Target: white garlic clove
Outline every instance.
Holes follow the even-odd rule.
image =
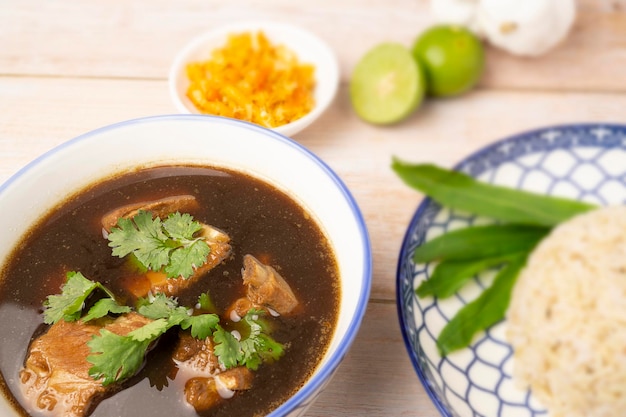
[[[566,37],[575,19],[576,13],[575,0],[480,0],[477,9],[477,23],[487,40],[493,45],[516,55],[535,56],[543,54],[554,47]]]

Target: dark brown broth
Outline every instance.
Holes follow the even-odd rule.
[[[275,364],[261,366],[255,377],[253,390],[238,393],[221,407],[206,414],[213,416],[241,416],[265,414],[289,396],[304,383],[325,351],[336,322],[339,292],[337,264],[329,244],[317,225],[296,202],[270,185],[240,173],[201,167],[159,167],[135,172],[98,184],[65,203],[42,221],[18,247],[3,270],[0,282],[0,331],[1,336],[0,369],[4,394],[15,401],[19,391],[18,373],[23,363],[31,337],[43,329],[41,311],[43,301],[48,295],[58,293],[64,278],[64,271],[73,270],[81,272],[90,279],[100,281],[121,296],[125,294],[118,284],[125,272],[124,261],[113,258],[101,231],[100,217],[113,208],[133,202],[155,199],[178,194],[193,194],[198,200],[201,208],[192,214],[197,220],[220,228],[231,236],[234,257],[211,271],[194,286],[178,296],[181,305],[194,306],[199,293],[209,290],[218,309],[223,310],[242,294],[241,273],[243,255],[267,256],[291,285],[303,308],[295,317],[278,317],[280,324],[272,335],[278,342],[289,343],[285,355]],[[128,382],[129,387],[100,403],[91,416],[183,416],[197,413],[183,401],[183,381],[170,380],[174,369],[168,355],[175,335],[167,334],[150,354],[148,364],[141,373]]]

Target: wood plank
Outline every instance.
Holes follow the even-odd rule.
[[[348,80],[355,64],[366,51],[379,42],[395,41],[410,45],[417,34],[432,24],[428,0],[315,1],[305,2],[278,0],[269,3],[250,0],[241,0],[226,2],[214,0],[192,0],[177,2],[157,0],[143,6],[134,2],[97,0],[79,3],[67,1],[43,2],[26,0],[18,2],[0,2],[0,74],[20,74],[66,76],[165,79],[176,52],[193,37],[215,26],[241,20],[266,19],[291,22],[314,31],[330,44],[338,55],[344,80]],[[626,0],[579,0],[578,20],[570,36],[559,48],[542,57],[534,59],[515,57],[496,50],[489,50],[486,73],[481,84],[482,88],[595,91],[626,91],[626,47]],[[37,14],[28,13],[36,8]]]
[[[0,2],[0,73],[13,74],[79,76],[98,77],[165,78],[174,55],[194,37],[216,26],[247,20],[272,20],[300,25],[317,33],[335,48],[344,65],[357,58],[354,53],[387,36],[390,28],[402,39],[412,37],[416,27],[422,26],[429,17],[423,12],[424,4],[411,0],[396,0],[392,3],[382,0],[372,0],[365,2],[359,0],[295,2],[288,0],[275,0],[269,4],[252,0],[239,0],[226,2],[217,0],[191,0],[176,2],[156,0],[144,5],[135,2],[98,0],[87,2],[58,1],[41,3],[34,0],[26,0],[18,2]],[[341,45],[351,46],[340,50]],[[28,12],[38,10],[36,14]]]
[[[174,112],[174,106],[170,103],[164,81],[132,81],[126,80],[106,81],[86,79],[7,77],[0,77],[0,90],[2,94],[0,100],[0,156],[3,162],[0,166],[0,180],[3,181],[33,159],[54,147],[74,137],[100,127],[126,120],[145,116]]]

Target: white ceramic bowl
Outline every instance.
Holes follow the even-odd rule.
[[[224,46],[230,33],[255,32],[262,30],[272,43],[284,45],[297,54],[300,62],[314,64],[316,85],[314,93],[315,106],[308,114],[293,122],[272,129],[286,136],[292,136],[308,126],[314,121],[326,110],[333,100],[337,92],[339,81],[339,69],[336,57],[331,49],[319,38],[310,32],[298,27],[287,24],[267,21],[263,22],[242,22],[214,29],[192,40],[176,57],[171,67],[169,77],[169,89],[171,97],[178,111],[182,113],[200,114],[200,112],[186,96],[189,80],[186,74],[186,65],[191,62],[208,60],[211,50]]]
[[[341,277],[342,289],[338,323],[327,353],[314,373],[303,388],[273,412],[271,416],[297,416],[302,415],[330,379],[355,337],[366,309],[371,283],[371,251],[367,230],[358,206],[343,182],[329,167],[309,151],[292,140],[269,130],[247,123],[213,116],[175,115],[133,120],[105,127],[85,134],[67,142],[33,161],[0,186],[0,205],[2,209],[0,226],[0,265],[4,264],[7,256],[26,230],[43,215],[64,199],[88,185],[113,173],[148,164],[198,163],[236,169],[265,180],[293,196],[317,218],[335,250]],[[0,399],[0,417],[15,415],[5,397]],[[4,351],[0,339],[0,356]]]

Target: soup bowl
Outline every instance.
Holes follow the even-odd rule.
[[[371,252],[369,238],[362,215],[353,197],[341,179],[322,161],[303,146],[276,132],[247,123],[219,117],[192,115],[170,115],[130,120],[98,129],[75,138],[40,156],[15,174],[0,187],[0,204],[3,214],[0,219],[0,263],[5,266],[9,255],[28,229],[60,203],[89,185],[116,174],[141,167],[190,164],[218,167],[239,171],[262,180],[291,196],[314,217],[334,250],[340,276],[341,290],[336,327],[326,353],[304,385],[268,415],[275,416],[298,416],[303,414],[329,381],[353,342],[365,312],[371,284]],[[20,353],[3,348],[7,335],[0,342],[0,360],[22,361],[27,349]],[[4,395],[0,400],[0,416],[13,416],[17,413]],[[9,314],[0,308],[0,316]]]

